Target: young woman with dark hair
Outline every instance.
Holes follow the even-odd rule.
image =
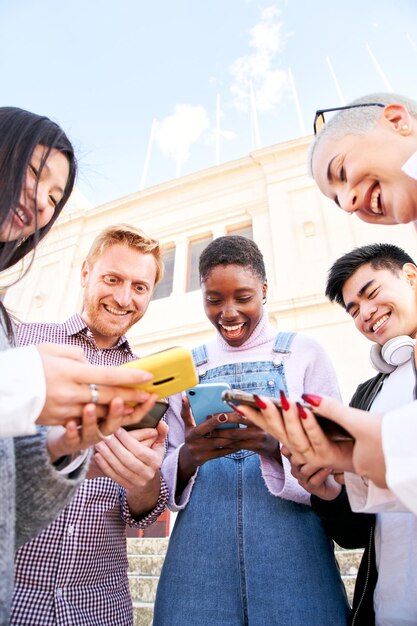
[[[127,388],[109,386],[143,382],[150,377],[143,372],[91,366],[85,362],[82,351],[68,346],[40,346],[14,347],[13,325],[5,308],[1,303],[0,314],[0,472],[2,477],[0,491],[0,624],[8,623],[13,581],[14,550],[37,533],[53,519],[68,501],[83,476],[82,466],[67,474],[58,472],[48,452],[46,428],[37,433],[35,424],[67,424],[69,418],[82,418],[82,429],[75,433],[75,444],[85,447],[105,436],[98,429],[97,416],[106,418],[103,423],[107,432],[114,432],[122,422],[125,410],[123,400],[142,402],[150,396]],[[0,271],[10,267],[34,251],[37,244],[47,233],[58,217],[72,191],[76,174],[76,161],[71,144],[59,126],[47,118],[16,108],[0,107]],[[153,403],[152,399],[143,404],[144,415]]]

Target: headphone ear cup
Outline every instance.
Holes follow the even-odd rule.
[[[377,344],[373,344],[371,348],[370,353],[370,361],[372,365],[375,369],[381,373],[389,374],[395,370],[396,366],[388,363],[384,360],[381,354],[381,346]]]
[[[415,348],[415,342],[411,337],[402,335],[391,339],[382,346],[381,353],[382,359],[386,362],[394,366],[402,365],[410,360]]]

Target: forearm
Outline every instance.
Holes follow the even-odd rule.
[[[142,517],[154,509],[157,503],[161,489],[161,478],[159,472],[148,482],[147,487],[135,487],[126,490],[126,498],[131,516],[135,518]]]
[[[185,443],[181,448],[179,452],[178,463],[178,470],[176,490],[176,496],[180,496],[199,466],[195,459],[190,452],[188,447]]]

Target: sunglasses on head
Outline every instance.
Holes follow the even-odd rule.
[[[315,114],[314,122],[313,126],[314,130],[314,135],[318,134],[325,124],[324,114],[327,113],[345,110],[356,108],[373,106],[384,107],[387,105],[380,103],[358,103],[360,104],[355,104],[339,107],[317,110]]]

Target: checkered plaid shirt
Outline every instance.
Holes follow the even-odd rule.
[[[127,558],[125,524],[133,527],[144,528],[153,523],[165,508],[168,495],[166,484],[162,482],[158,502],[153,511],[141,519],[133,518],[130,514],[125,490],[109,478],[102,477],[91,480],[85,480],[70,503],[61,513],[55,521],[36,538],[23,546],[16,554],[15,587],[10,625],[18,626],[132,626],[133,614],[127,574],[128,566]],[[17,340],[21,345],[48,342],[81,346],[84,350],[87,360],[94,364],[116,366],[136,358],[125,337],[121,337],[116,346],[108,349],[99,349],[90,330],[79,315],[75,315],[62,324],[23,324],[17,327]]]

